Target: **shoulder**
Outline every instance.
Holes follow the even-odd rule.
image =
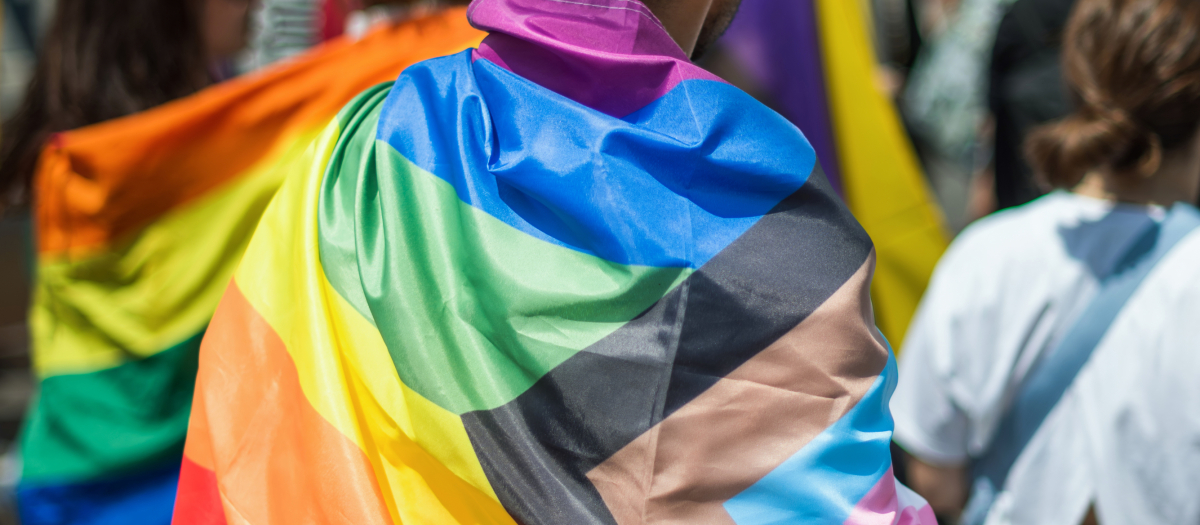
[[[958,235],[938,265],[938,273],[963,277],[967,275],[985,275],[995,279],[998,272],[1014,270],[1025,263],[1040,264],[1047,254],[1062,250],[1062,241],[1058,233],[1058,226],[1067,221],[1073,214],[1071,197],[1059,194],[1051,194],[1023,206],[1002,211],[975,222]]]
[[[1200,271],[1195,261],[1200,260],[1200,229],[1188,235],[1162,259],[1129,300],[1097,348],[1097,363],[1093,365],[1104,379],[1095,389],[1097,399],[1108,399],[1111,406],[1132,406],[1147,413],[1156,413],[1161,410],[1165,421],[1173,417],[1174,407],[1200,401],[1200,383],[1194,379],[1200,372],[1200,353],[1195,351],[1200,336]],[[1189,431],[1200,433],[1200,419],[1193,419]],[[1129,386],[1108,391],[1121,383]],[[1172,424],[1183,425],[1181,419]]]
[[[351,127],[353,122],[361,120],[364,115],[378,112],[383,102],[391,92],[395,81],[387,81],[371,87],[358,94],[340,110],[335,120],[341,130],[345,130]]]
[[[1143,317],[1148,322],[1136,324],[1147,330],[1160,331],[1164,333],[1186,331],[1200,336],[1200,304],[1200,267],[1196,262],[1200,257],[1200,228],[1183,239],[1163,259],[1147,278],[1130,302],[1130,313],[1135,317]]]
[[[1025,342],[1024,337],[1045,313],[1045,309],[1072,279],[1084,274],[1079,263],[1069,257],[1059,232],[1061,226],[1078,220],[1070,195],[1052,194],[1026,205],[1001,212],[976,222],[961,233],[939,263],[905,342],[904,354],[930,352],[929,363],[943,378],[960,377],[963,384],[998,385],[1004,382],[998,377],[1011,371],[1010,360],[1016,359]]]
[[[1159,268],[1155,269],[1155,282],[1159,283],[1159,287],[1173,299],[1177,301],[1200,304],[1200,278],[1200,267],[1195,262],[1200,259],[1200,227],[1190,233],[1180,241],[1162,261]]]
[[[1081,385],[1095,414],[1101,415],[1103,442],[1110,454],[1107,467],[1114,473],[1112,486],[1126,490],[1130,509],[1149,501],[1190,501],[1195,485],[1179,482],[1198,479],[1195,474],[1200,466],[1200,420],[1190,408],[1200,402],[1200,353],[1196,349],[1200,333],[1200,268],[1195,264],[1200,255],[1200,234],[1199,230],[1189,235],[1159,264],[1131,299],[1102,341],[1089,365],[1091,377]],[[1122,453],[1130,450],[1140,451],[1132,457]]]

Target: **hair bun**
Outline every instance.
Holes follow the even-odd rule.
[[[1031,134],[1026,146],[1027,154],[1035,170],[1055,186],[1070,187],[1078,184],[1087,173],[1098,168],[1109,167],[1119,172],[1132,172],[1142,176],[1150,176],[1158,169],[1162,155],[1162,143],[1154,132],[1134,121],[1125,111],[1118,109],[1100,109],[1094,106],[1070,116],[1063,120],[1037,129]]]
[[[1196,45],[1200,24],[1200,0],[1077,0],[1063,39],[1063,75],[1079,104],[1076,113],[1059,122],[1033,130],[1026,144],[1027,157],[1035,171],[1057,187],[1075,186],[1088,172],[1097,171],[1114,178],[1148,178],[1158,173],[1166,154],[1192,145],[1200,118],[1200,46]]]

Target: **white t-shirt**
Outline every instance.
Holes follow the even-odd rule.
[[[940,262],[908,336],[900,361],[900,382],[891,403],[897,443],[917,457],[931,464],[964,464],[985,450],[1004,412],[1033,363],[1050,350],[1097,293],[1099,279],[1107,276],[1141,231],[1165,216],[1163,208],[1114,204],[1059,191],[1027,205],[983,219],[963,232]],[[1133,295],[1078,376],[1019,457],[989,517],[988,525],[1078,525],[1093,501],[1104,525],[1200,525],[1200,230],[1187,236],[1160,262]]]

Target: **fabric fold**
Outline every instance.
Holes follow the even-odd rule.
[[[801,131],[741,91],[696,71],[640,3],[622,0],[476,0],[469,15],[475,26],[493,31],[479,48],[413,65],[392,84],[369,90],[353,101],[312,145],[265,213],[223,302],[245,310],[237,315],[218,313],[204,342],[197,395],[205,401],[192,433],[200,463],[211,442],[213,471],[228,515],[252,524],[336,522],[330,507],[283,517],[278,501],[323,502],[322,480],[336,479],[387,509],[392,523],[509,523],[513,524],[750,523],[753,516],[792,512],[796,498],[809,498],[825,522],[845,522],[860,505],[872,520],[901,510],[872,487],[894,483],[886,448],[891,429],[886,404],[896,377],[887,345],[875,327],[868,291],[875,262],[873,243],[829,185]],[[321,435],[330,428],[340,437],[306,448],[267,444],[262,436]],[[250,431],[219,428],[214,421],[270,411]],[[556,61],[566,81],[533,67],[542,59]],[[290,402],[267,397],[283,386],[300,393]],[[290,476],[277,483],[263,464],[276,464]],[[243,403],[224,391],[264,392]],[[832,479],[847,488],[831,493],[818,490]],[[285,368],[258,355],[291,357]],[[865,452],[847,463],[844,451]]]
[[[31,323],[33,362],[40,384],[21,438],[22,468],[18,498],[24,523],[114,523],[104,516],[138,516],[138,523],[167,523],[171,518],[195,383],[199,348],[206,328],[263,214],[287,174],[285,167],[302,154],[341,108],[361,91],[394,78],[411,63],[471,48],[484,37],[467,23],[464,9],[450,9],[416,21],[381,28],[358,41],[337,40],[279,66],[216,85],[188,97],[140,113],[56,135],[45,148],[35,182],[38,267]]]

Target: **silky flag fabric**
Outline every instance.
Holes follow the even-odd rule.
[[[899,348],[936,264],[949,242],[939,211],[893,104],[877,87],[868,21],[862,2],[842,0],[745,0],[738,16],[722,42],[747,72],[771,95],[783,115],[802,129],[812,142],[833,185],[840,190],[850,208],[874,242],[879,257],[872,289],[878,325],[891,342]]]
[[[19,504],[24,524],[168,523],[171,516],[191,403],[201,338],[265,208],[282,182],[288,160],[297,158],[345,104],[370,86],[393,79],[409,64],[476,46],[484,34],[468,26],[463,8],[379,30],[358,41],[336,41],[274,69],[232,81],[150,111],[56,136],[44,153],[36,179],[36,222],[39,248],[35,303],[31,312],[33,358],[40,386],[22,435]]]
[[[889,398],[896,382],[895,363],[873,321],[868,292],[875,259],[870,240],[830,188],[800,130],[752,98],[693,65],[643,4],[626,0],[475,0],[468,17],[490,33],[477,49],[411,66],[395,83],[370,90],[348,105],[309,150],[268,208],[205,337],[175,516],[176,525],[251,524],[764,524],[768,523],[933,524],[929,506],[897,483],[891,471]]]

